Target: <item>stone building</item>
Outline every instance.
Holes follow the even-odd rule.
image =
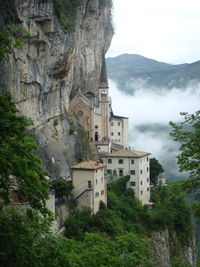
[[[88,133],[88,136],[91,143],[92,156],[94,160],[102,159],[107,168],[107,172],[116,170],[118,176],[130,175],[130,180],[126,186],[133,188],[135,192],[135,196],[144,204],[148,204],[150,197],[149,174],[149,157],[150,153],[136,151],[126,149],[129,147],[128,136],[128,119],[129,118],[115,115],[112,110],[111,99],[109,96],[109,90],[106,67],[105,58],[103,57],[99,87],[94,93],[89,91],[83,94],[80,90],[70,103],[69,114],[76,113],[81,124]],[[90,193],[91,189],[87,188],[87,193],[84,193],[84,197],[78,200],[84,205],[92,207],[95,213],[98,208],[89,202],[92,202]],[[84,182],[84,186],[88,185],[84,174],[85,172],[82,167],[75,175],[83,176]],[[74,186],[79,186],[78,184],[74,184]],[[103,188],[97,192],[103,191]]]
[[[123,147],[128,147],[128,118],[124,117],[117,116],[113,114],[111,104],[111,99],[109,96],[109,89],[107,75],[105,59],[103,57],[102,66],[99,87],[96,94],[89,91],[84,94],[80,91],[78,93],[70,102],[69,113],[70,114],[76,113],[79,118],[81,124],[88,133],[89,141],[96,144],[99,152],[103,151],[110,152],[111,144],[114,143]]]
[[[120,177],[128,175],[131,177],[127,184],[127,187],[134,189],[135,195],[141,202],[143,204],[148,204],[150,199],[150,180],[149,176],[150,172],[149,165],[149,159],[150,153],[124,149],[122,150],[118,150],[114,152],[110,153],[106,153],[102,154],[103,161],[106,166],[106,172],[109,174],[113,173]]]
[[[105,181],[104,177],[104,173],[105,165],[99,162],[95,162],[90,160],[88,160],[75,165],[71,167],[72,171],[72,181],[74,189],[73,192],[73,196],[75,200],[76,198],[78,205],[78,209],[80,209],[85,206],[91,208],[91,209],[94,214],[99,211],[99,207],[100,201],[103,201],[106,205],[107,203],[107,193]]]

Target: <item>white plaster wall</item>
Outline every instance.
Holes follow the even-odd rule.
[[[78,201],[78,205],[79,207],[83,206],[87,206],[91,208],[94,214],[95,213],[99,211],[99,204],[101,200],[106,204],[107,204],[107,197],[105,188],[104,169],[105,168],[99,168],[101,169],[91,170],[73,170],[73,177],[72,179],[74,188],[73,193],[75,198],[78,196],[87,189],[89,189],[88,185],[88,181],[91,181],[91,187],[92,191],[91,192],[91,197],[88,192],[88,191],[83,194]]]
[[[100,201],[103,201],[106,205],[107,203],[107,196],[105,188],[104,168],[100,168],[102,169],[95,170],[94,181],[94,189],[93,193],[94,199],[94,214],[99,211],[99,207]],[[98,192],[98,197],[97,195]]]
[[[123,145],[123,129],[122,120],[117,119],[113,118],[112,119],[110,123],[110,134],[112,142],[118,144]],[[119,131],[120,135],[119,137],[118,133]],[[117,124],[120,123],[120,125]],[[113,136],[112,134],[113,132]]]
[[[140,158],[133,158],[125,157],[127,158],[121,157],[104,157],[103,160],[107,167],[107,170],[110,169],[113,171],[116,169],[117,173],[118,176],[119,174],[119,169],[123,170],[123,175],[130,175],[130,179],[127,185],[129,187],[133,188],[135,192],[135,196],[144,204],[148,203],[150,198],[150,187],[149,170],[150,172],[149,165],[149,157],[144,156],[146,157]],[[135,171],[135,175],[131,174],[130,173],[131,169]],[[123,164],[119,164],[119,159],[123,159]],[[136,186],[131,186],[130,184],[131,182],[135,182]],[[108,163],[108,159],[112,159],[112,163]],[[131,160],[134,160],[134,164],[131,163]],[[147,170],[148,167],[148,172]],[[142,190],[142,195],[141,193]]]
[[[111,122],[110,123],[110,134],[112,142],[118,144],[123,145],[125,148],[128,147],[128,119],[120,119],[112,118]],[[120,135],[117,134],[120,133]],[[113,136],[112,134],[113,132]],[[121,125],[118,125],[119,124]]]
[[[128,135],[129,130],[128,123],[128,119],[123,119],[123,130],[122,128],[123,134],[123,146],[126,148],[128,148],[129,144]]]

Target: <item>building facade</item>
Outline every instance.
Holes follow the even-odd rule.
[[[78,93],[70,102],[69,111],[68,110],[69,115],[75,113],[78,117],[81,124],[88,133],[89,138],[90,142],[95,142],[98,149],[100,151],[110,152],[111,143],[119,145],[123,147],[128,147],[128,118],[114,115],[112,111],[111,103],[111,99],[109,96],[109,89],[108,84],[106,67],[105,58],[103,58],[102,65],[99,87],[96,94],[92,92],[86,92],[84,95],[80,90]]]
[[[77,200],[78,208],[79,210],[83,207],[87,207],[91,208],[91,209],[94,214],[99,211],[99,205],[101,201],[107,204],[107,191],[104,177],[105,165],[101,163],[89,160],[88,160],[72,166],[72,181],[74,189],[73,192],[73,197]]]
[[[149,175],[150,171],[149,166],[149,159],[150,153],[123,149],[125,150],[119,150],[112,153],[102,154],[103,161],[106,166],[106,171],[108,174],[112,174],[123,177],[124,176],[129,175],[130,179],[127,184],[127,187],[134,189],[135,195],[141,202],[143,204],[148,204],[150,199],[150,179]]]
[[[110,131],[111,143],[115,144],[120,145],[124,148],[128,148],[129,144],[128,143],[128,119],[127,117],[117,116],[112,113],[114,112],[111,112],[110,121]]]

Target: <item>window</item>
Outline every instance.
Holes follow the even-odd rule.
[[[149,182],[149,178],[147,178],[147,184]]]
[[[147,187],[147,191],[149,191],[149,187]]]
[[[135,170],[130,170],[130,174],[133,175],[135,175]]]
[[[123,159],[119,159],[118,162],[119,164],[123,164],[124,163]]]
[[[123,175],[123,170],[121,168],[119,171],[119,176],[122,177]]]
[[[112,174],[112,170],[111,169],[107,169],[107,174]]]
[[[112,164],[112,159],[108,159],[108,163],[111,164]]]
[[[96,192],[95,194],[95,198],[99,197],[99,192]]]
[[[111,136],[114,136],[114,134],[115,133],[111,132]]]
[[[148,173],[149,169],[147,166],[147,171]]]
[[[82,110],[78,110],[77,114],[79,118],[80,117],[83,115],[83,111]]]
[[[118,136],[120,136],[120,132],[118,132]]]
[[[140,170],[140,174],[142,174],[142,170]]]
[[[98,125],[95,125],[95,129],[98,129]]]
[[[111,122],[111,126],[114,126],[114,122]]]
[[[130,186],[136,186],[136,182],[132,181],[130,182]]]
[[[98,184],[98,180],[96,178],[96,184]]]
[[[104,190],[101,191],[101,196],[104,195]]]
[[[98,132],[95,132],[95,141],[98,141]]]
[[[103,177],[101,177],[101,181],[103,184]]]
[[[141,191],[141,195],[143,195],[143,191]]]
[[[143,185],[143,181],[141,181],[141,185]]]
[[[146,157],[147,161],[149,160],[148,156],[147,159]]]
[[[91,188],[91,181],[89,179],[88,184],[88,188]]]
[[[120,122],[118,122],[118,126],[120,126]]]
[[[134,159],[131,159],[131,164],[134,164]]]

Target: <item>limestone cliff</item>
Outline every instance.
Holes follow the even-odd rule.
[[[173,235],[168,233],[170,232],[166,229],[165,231],[156,232],[152,232],[150,238],[151,241],[150,245],[151,253],[151,257],[154,262],[156,262],[156,266],[159,267],[182,266],[196,266],[196,259],[195,242],[194,237],[191,237],[190,243],[186,243],[180,242],[175,233]],[[176,265],[170,264],[174,261],[178,261]]]
[[[1,67],[0,82],[0,93],[4,91],[10,91],[21,113],[33,119],[34,125],[32,131],[38,142],[40,149],[40,153],[48,170],[52,173],[54,177],[67,177],[69,174],[69,165],[74,161],[76,137],[68,134],[70,126],[66,115],[68,110],[70,98],[74,96],[79,89],[84,92],[89,90],[94,91],[98,88],[99,82],[102,56],[107,50],[112,39],[113,31],[111,20],[111,9],[109,4],[110,0],[76,0],[78,4],[73,17],[73,29],[69,31],[64,31],[56,12],[56,4],[62,1],[50,0],[9,0],[9,6],[5,3],[1,3],[1,21],[5,25],[9,22],[11,13],[19,19],[20,25],[30,33],[25,37],[22,51],[18,49],[13,49],[13,53],[6,57]],[[62,0],[67,4],[68,0]]]

